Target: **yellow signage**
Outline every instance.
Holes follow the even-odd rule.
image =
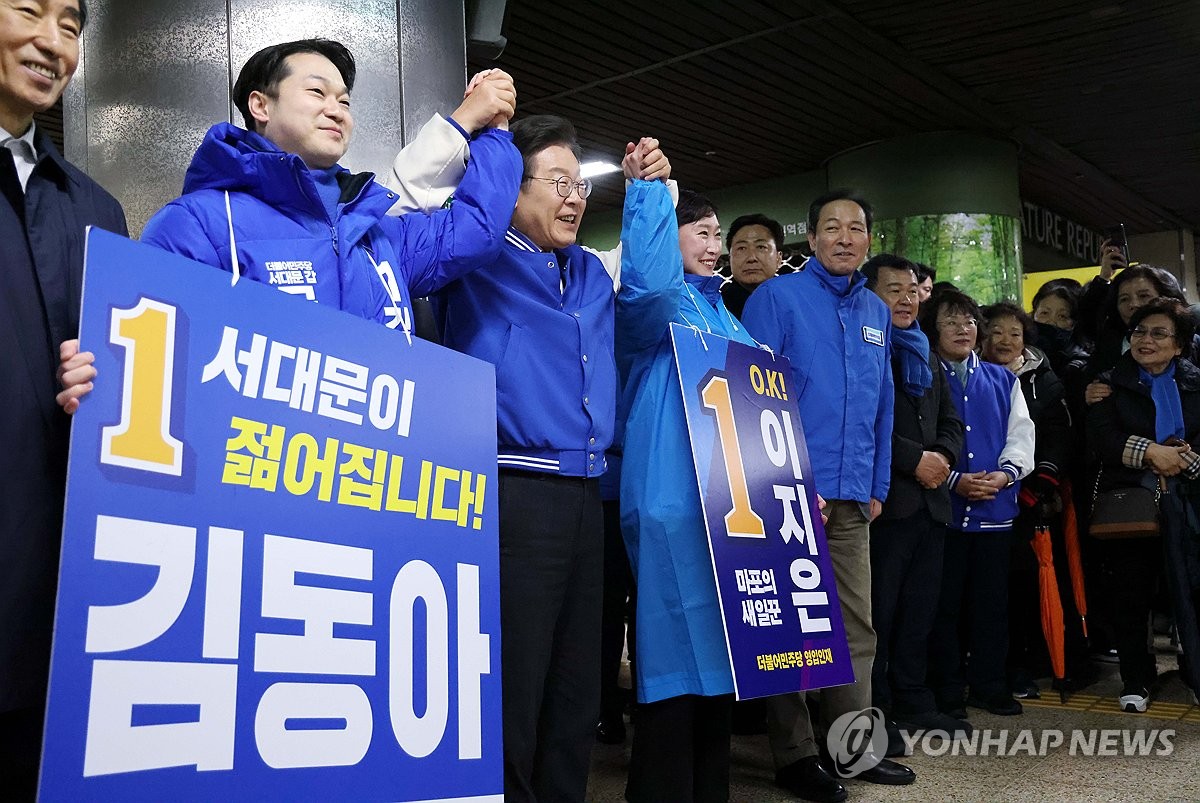
[[[1066,278],[1074,279],[1085,285],[1093,278],[1099,275],[1099,266],[1075,268],[1023,273],[1022,296],[1026,305],[1032,312],[1032,300],[1040,288],[1049,281]]]

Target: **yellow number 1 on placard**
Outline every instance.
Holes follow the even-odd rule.
[[[125,350],[121,418],[118,424],[102,428],[101,463],[178,476],[182,473],[183,443],[170,434],[176,307],[143,297],[132,309],[113,309],[110,330],[110,342]]]
[[[717,424],[733,506],[724,518],[728,535],[735,537],[766,538],[763,521],[752,509],[744,467],[741,458],[740,447],[736,430],[728,381],[723,377],[715,376],[705,385],[700,395],[706,408],[713,410]]]

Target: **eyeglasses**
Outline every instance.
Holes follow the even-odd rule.
[[[544,181],[555,184],[558,195],[564,198],[569,198],[573,189],[577,191],[581,199],[585,199],[589,197],[593,188],[592,182],[588,179],[582,179],[575,181],[565,176],[560,177],[556,179],[552,178],[538,177],[526,175],[525,179]]]
[[[937,326],[940,330],[950,332],[969,331],[977,328],[977,322],[973,317],[964,321],[960,320],[943,320],[937,322]]]
[[[1130,334],[1130,340],[1137,338],[1143,338],[1148,336],[1155,341],[1162,341],[1168,338],[1174,338],[1174,332],[1162,327],[1149,328],[1139,325],[1132,330]]]

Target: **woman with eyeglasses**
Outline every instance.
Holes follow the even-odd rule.
[[[965,444],[950,475],[952,514],[945,538],[941,593],[930,645],[929,678],[940,711],[955,718],[966,718],[966,704],[1000,715],[1019,715],[1023,708],[1011,695],[1006,675],[1008,578],[1013,523],[1018,511],[1018,482],[1034,468],[1034,427],[1017,377],[1003,366],[981,360],[974,352],[981,313],[974,300],[955,289],[936,294],[928,308],[922,311],[921,324],[941,360],[959,416],[965,424]]]
[[[1200,562],[1197,558],[1197,501],[1200,489],[1200,369],[1182,357],[1191,345],[1197,324],[1181,302],[1161,297],[1142,306],[1130,316],[1129,349],[1100,380],[1111,388],[1111,394],[1088,409],[1089,449],[1102,468],[1096,487],[1098,492],[1127,487],[1159,488],[1160,537],[1097,541],[1102,567],[1102,592],[1110,602],[1123,687],[1119,700],[1124,711],[1145,712],[1156,677],[1155,656],[1147,649],[1150,606],[1166,548],[1168,582],[1184,654],[1197,655],[1200,649],[1196,636],[1196,590],[1200,583]],[[1184,666],[1183,677],[1195,692],[1197,661]]]
[[[1092,380],[1101,373],[1112,368],[1121,356],[1130,349],[1128,333],[1133,314],[1139,309],[1155,299],[1167,298],[1185,302],[1185,296],[1175,276],[1165,269],[1147,265],[1138,265],[1124,269],[1116,275],[1108,289],[1086,374]],[[1107,396],[1109,392],[1105,384],[1092,381],[1085,389],[1085,402],[1090,405]],[[1190,358],[1193,352],[1190,342],[1184,349],[1184,356]]]

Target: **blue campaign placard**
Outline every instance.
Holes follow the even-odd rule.
[[[98,378],[74,417],[40,794],[42,800],[502,800],[502,750],[494,369],[486,363],[248,280],[231,287],[232,275],[93,228],[87,242],[81,348],[94,352]]]
[[[671,331],[737,697],[742,699],[845,684],[854,680],[831,561],[828,552],[788,360],[768,352],[672,323]]]

